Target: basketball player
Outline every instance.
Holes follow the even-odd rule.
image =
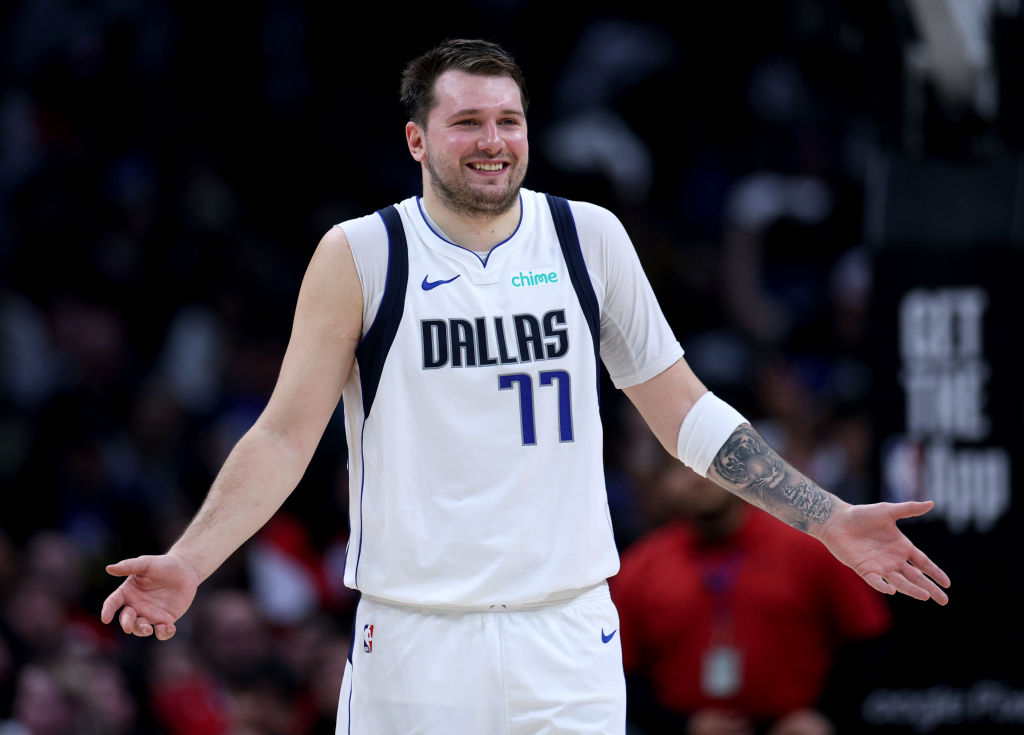
[[[847,505],[787,465],[735,410],[707,391],[685,362],[620,222],[607,210],[522,189],[528,163],[527,94],[519,68],[503,49],[487,42],[448,41],[408,64],[401,92],[410,117],[404,132],[410,153],[422,166],[423,195],[330,229],[314,253],[299,293],[293,328],[276,387],[262,415],[231,452],[194,520],[166,555],[132,558],[107,567],[126,581],[103,603],[102,621],[118,620],[124,632],[168,640],[203,580],[272,516],[299,481],[340,396],[344,396],[351,479],[351,531],[344,582],[362,593],[339,706],[338,733],[623,733],[625,700],[617,617],[605,580],[619,569],[605,494],[598,401],[599,359],[630,398],[666,449],[695,470],[818,539],[876,590],[946,603],[947,576],[898,531],[895,520],[927,512],[932,503]]]

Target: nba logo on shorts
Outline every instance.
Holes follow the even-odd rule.
[[[373,647],[373,637],[374,625],[364,625],[363,638],[363,643],[364,651],[368,653],[372,653]]]

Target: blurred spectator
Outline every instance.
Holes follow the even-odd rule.
[[[676,52],[671,36],[657,24],[600,18],[585,24],[560,71],[551,100],[554,118],[546,127],[543,143],[547,158],[559,170],[582,180],[588,178],[603,185],[605,191],[620,202],[634,205],[647,203],[654,185],[655,173],[654,157],[650,145],[639,136],[622,114],[622,101],[636,87],[670,64]]]
[[[259,610],[252,596],[242,589],[224,588],[212,591],[196,603],[194,621],[194,639],[205,660],[216,677],[225,682],[242,680],[251,673],[276,665],[271,628]]]
[[[828,235],[825,226],[835,207],[835,195],[827,183],[818,177],[785,175],[771,172],[758,172],[743,178],[734,185],[726,204],[723,261],[723,293],[735,323],[759,343],[775,343],[799,333],[821,329],[817,321],[827,303],[822,287],[826,280],[823,276],[834,255],[835,242]]]
[[[4,602],[3,623],[10,636],[17,659],[21,662],[36,660],[52,660],[58,657],[68,643],[67,612],[62,601],[53,595],[46,584],[36,579],[21,579]]]
[[[19,673],[12,709],[12,717],[0,725],[0,735],[86,735],[81,716],[81,702],[76,699],[68,682],[52,667],[29,663]]]
[[[313,666],[304,678],[310,683],[311,705],[313,714],[310,735],[333,735],[335,731],[337,712],[341,688],[342,676],[351,645],[351,640],[348,634],[334,634],[323,641],[319,649]]]
[[[233,728],[232,735],[297,735],[308,731],[310,712],[302,706],[303,684],[292,665],[301,661],[301,654],[294,652],[292,662],[288,661],[277,642],[288,634],[289,628],[274,628],[258,606],[253,596],[238,589],[227,588],[215,591],[197,605],[194,633],[197,646],[212,675],[223,687],[222,691],[230,703],[229,713]]]
[[[630,721],[644,734],[688,732],[692,735],[824,735],[841,731],[859,705],[856,677],[865,673],[857,662],[842,664],[848,644],[856,643],[861,656],[888,628],[890,617],[886,601],[832,557],[819,542],[788,527],[674,461],[666,460],[651,475],[650,482],[675,516],[625,551],[620,574],[611,580],[613,597],[619,610],[624,661],[630,692]],[[829,680],[844,682],[831,690]]]
[[[277,625],[294,625],[328,606],[328,590],[323,559],[312,543],[308,532],[302,522],[287,512],[281,511],[267,524],[247,546],[245,551],[252,592],[261,613],[270,621]]]
[[[233,715],[230,701],[224,688],[209,669],[205,667],[195,650],[183,640],[176,639],[152,648],[147,673],[149,686],[147,703],[161,731],[170,735],[226,735],[231,734]]]
[[[861,379],[853,365],[844,365],[833,358],[835,353],[808,353],[781,348],[759,351],[754,367],[754,403],[748,415],[756,415],[758,428],[769,444],[792,459],[792,464],[849,503],[871,501],[869,481],[871,432],[868,415],[860,396],[863,387],[854,384]]]
[[[66,660],[62,665],[66,679],[70,682],[80,704],[80,723],[82,735],[143,735],[139,725],[139,707],[133,691],[128,687],[124,673],[114,661],[95,656],[83,657]]]
[[[253,672],[242,679],[236,679],[231,686],[230,691],[232,696],[235,725],[232,735],[298,735],[307,731],[308,723],[304,720],[306,713],[296,706],[298,689],[296,683],[288,671],[278,667],[267,667]]]
[[[83,572],[80,550],[69,538],[58,532],[50,530],[42,530],[33,535],[26,546],[23,575],[36,582],[51,596],[65,606],[77,605],[83,591]]]
[[[168,328],[166,339],[162,347],[157,370],[165,391],[181,406],[199,415],[206,415],[214,410],[222,388],[225,341],[224,326],[212,310],[196,305],[183,307],[177,312]]]
[[[33,410],[52,396],[59,381],[59,361],[42,313],[30,300],[17,293],[0,291],[0,399],[0,403],[5,401],[24,410]],[[9,467],[12,460],[6,458],[0,461],[0,472]]]

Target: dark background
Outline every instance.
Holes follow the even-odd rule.
[[[736,404],[791,461],[850,502],[881,499],[877,445],[902,422],[895,309],[909,288],[981,283],[999,294],[986,316],[993,442],[1020,456],[1020,248],[1024,239],[1022,3],[785,1],[687,4],[668,11],[643,3],[456,2],[410,5],[266,1],[247,4],[42,0],[4,4],[0,10],[0,449],[0,722],[41,707],[52,732],[177,732],[157,691],[167,681],[201,713],[214,733],[228,690],[245,731],[273,732],[273,718],[300,711],[304,721],[290,732],[329,732],[353,599],[338,583],[347,527],[346,447],[340,420],[332,422],[306,476],[275,522],[205,585],[175,644],[158,647],[98,626],[99,605],[116,583],[102,573],[105,562],[166,549],[195,511],[228,450],[255,419],[274,385],[304,267],[329,226],[420,192],[420,171],[406,151],[397,88],[404,63],[446,36],[482,37],[506,45],[526,72],[530,95],[531,164],[527,187],[606,205],[623,219],[692,365],[710,387]],[[877,696],[872,723],[898,732],[1007,730],[1024,725],[1024,686],[1017,661],[1022,587],[1017,514],[1012,508],[993,529],[955,533],[937,517],[907,525],[907,533],[955,578],[948,609],[894,599],[896,665],[870,673]],[[610,502],[621,548],[664,520],[665,509],[643,490],[650,445],[622,400],[609,389],[604,405]],[[275,552],[306,572],[284,606],[271,593]],[[235,648],[210,655],[216,618],[236,622]],[[216,678],[234,665],[236,675],[227,691]],[[79,729],[60,723],[64,705]]]

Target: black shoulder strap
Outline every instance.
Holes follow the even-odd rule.
[[[364,418],[368,416],[375,397],[384,363],[394,339],[403,314],[408,279],[409,263],[406,235],[397,207],[390,206],[376,212],[384,222],[388,236],[388,261],[386,282],[381,302],[371,326],[357,348],[356,357],[359,365],[363,399]]]
[[[600,366],[600,309],[583,256],[576,227],[568,201],[561,197],[545,194],[549,206],[551,211],[562,252],[569,271],[570,280],[578,297],[592,337],[596,365]],[[599,379],[600,375],[598,366],[597,372],[599,393],[600,389]]]

